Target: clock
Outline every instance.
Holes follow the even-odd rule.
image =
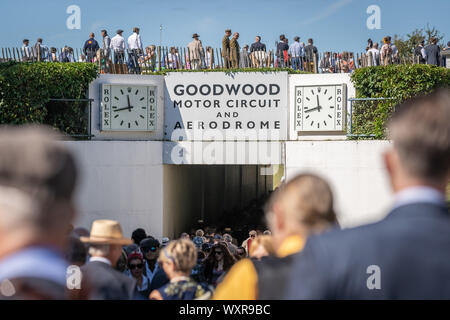
[[[297,132],[319,132],[323,131],[330,132],[341,132],[345,130],[346,98],[346,84],[339,85],[295,86],[295,128]]]
[[[118,85],[114,84],[103,84],[101,87],[101,131],[121,131],[144,132],[156,131],[157,99],[157,86]]]

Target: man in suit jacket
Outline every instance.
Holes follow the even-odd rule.
[[[230,39],[229,39],[232,33],[233,32],[229,29],[225,30],[225,35],[222,41],[222,55],[224,62],[224,68],[226,68],[227,69],[231,67],[230,54]]]
[[[240,46],[238,42],[239,37],[239,33],[236,32],[230,42],[230,55],[232,68],[236,68],[235,69],[239,68],[240,50]]]
[[[122,246],[129,245],[133,243],[131,239],[125,239],[122,234],[121,228],[119,223],[115,221],[103,220],[93,221],[92,229],[89,237],[81,237],[80,240],[90,244],[89,252],[91,257],[89,262],[81,268],[83,275],[83,281],[82,286],[87,286],[91,293],[89,299],[94,300],[127,300],[135,298],[135,281],[124,274],[119,272],[114,269],[122,253]]]
[[[442,89],[428,96],[413,99],[398,107],[391,120],[389,130],[394,146],[384,154],[384,161],[395,196],[394,205],[387,218],[377,223],[348,230],[332,232],[311,238],[307,242],[304,251],[296,256],[291,275],[290,287],[287,291],[285,298],[290,299],[450,299],[450,222],[449,209],[444,196],[450,175],[450,127],[447,122],[450,117],[450,90]]]
[[[203,57],[204,59],[204,53],[202,45],[202,42],[197,38],[201,37],[196,33],[192,36],[193,40],[188,45],[188,57],[191,63],[191,66],[193,70],[198,70],[201,68]]]
[[[440,66],[440,49],[438,45],[437,44],[437,40],[436,38],[432,38],[430,44],[425,47],[426,63],[429,64],[433,65]]]

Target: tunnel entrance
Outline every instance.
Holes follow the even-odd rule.
[[[265,228],[264,215],[262,209],[271,192],[279,185],[284,175],[284,166],[271,167],[256,165],[165,165],[164,170],[163,233],[173,239],[180,236],[182,232],[190,232],[200,227],[208,226],[217,228],[217,231],[222,231],[226,228],[231,228],[233,233],[237,238],[241,234],[247,235],[249,228]]]

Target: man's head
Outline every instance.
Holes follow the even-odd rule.
[[[122,35],[124,31],[122,29],[118,29],[120,30],[117,30],[116,34],[121,35]]]
[[[239,39],[239,33],[237,32],[235,32],[233,36],[235,39]]]
[[[313,43],[313,39],[311,38],[309,39],[308,40],[308,44],[312,45]]]
[[[15,245],[19,247],[28,243],[45,243],[58,247],[62,246],[68,230],[75,216],[75,209],[73,201],[73,196],[77,180],[77,171],[75,160],[69,150],[58,141],[62,137],[49,128],[32,126],[24,127],[6,127],[0,127],[0,248],[4,244]]]
[[[248,51],[249,47],[246,43],[245,45],[244,43],[243,50]]]
[[[102,37],[106,37],[107,35],[107,31],[105,30],[101,30],[101,33]]]
[[[251,230],[249,233],[249,238],[251,239],[255,239],[257,236],[257,232],[255,230]]]
[[[273,193],[266,207],[266,218],[270,229],[273,233],[273,236],[277,246],[288,237],[292,235],[299,235],[305,237],[312,233],[318,233],[328,228],[337,223],[336,216],[333,207],[333,197],[331,189],[327,182],[323,179],[313,174],[301,174],[280,187],[277,191]]]
[[[397,107],[389,123],[389,135],[393,142],[393,147],[384,154],[385,165],[390,177],[391,184],[395,192],[411,186],[426,185],[436,188],[445,192],[445,188],[450,178],[450,128],[449,124],[450,114],[450,89],[440,89],[430,95],[414,98]]]
[[[299,42],[300,41],[300,37],[296,36],[295,38],[294,36],[294,41]]]
[[[114,268],[116,267],[118,261],[122,254],[122,247],[121,245],[113,244],[91,244],[89,247],[89,253],[91,257],[99,257],[108,259],[111,263]]]
[[[282,41],[284,41],[284,43],[288,44],[289,42],[288,38],[286,38]]]
[[[226,31],[225,29],[225,35],[229,37],[231,36],[232,32],[232,30],[231,29],[227,29]]]
[[[147,236],[145,230],[141,228],[137,228],[139,229],[134,230],[132,234],[132,239],[135,244],[139,245],[143,239],[147,238]]]
[[[430,40],[431,43],[436,45],[438,41],[439,40],[435,37],[432,37]]]
[[[198,229],[195,234],[197,237],[203,237],[204,235],[204,231],[202,229]]]
[[[148,238],[143,240],[140,244],[141,250],[143,253],[145,259],[151,261],[155,261],[158,257],[159,253],[160,245],[159,241],[153,238]]]
[[[260,36],[256,36],[255,41],[257,43],[261,41],[261,37]]]
[[[376,41],[373,45],[374,50],[375,49],[378,49],[379,45]]]
[[[134,27],[133,30],[134,33],[139,34],[140,30],[138,27]]]
[[[200,36],[196,33],[194,33],[192,37],[193,39],[198,40],[198,39]]]
[[[29,39],[24,39],[23,42],[24,45],[27,46],[29,45]]]
[[[447,43],[447,47],[450,47],[450,41],[448,42]]]
[[[90,34],[90,38],[92,39],[95,38],[95,35],[92,31]]]
[[[285,35],[283,34],[279,36],[280,41],[284,41],[285,37]]]
[[[426,41],[422,39],[419,43],[419,45],[424,46],[425,42]]]
[[[43,43],[43,39],[42,38],[38,38],[37,41],[37,43],[42,44]]]

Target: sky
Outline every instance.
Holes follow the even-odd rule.
[[[38,37],[44,38],[44,44],[60,48],[66,45],[76,48],[81,48],[91,31],[95,32],[97,40],[101,39],[99,30],[106,29],[112,37],[119,28],[125,30],[124,36],[128,37],[135,26],[140,27],[144,46],[152,44],[160,45],[160,25],[163,24],[162,41],[163,46],[186,46],[192,39],[193,32],[199,34],[204,46],[220,47],[225,28],[229,28],[240,33],[240,45],[253,43],[256,35],[260,35],[268,48],[273,48],[280,34],[284,34],[291,40],[298,35],[304,43],[311,37],[320,51],[346,51],[361,52],[365,49],[368,37],[378,42],[386,35],[405,35],[415,29],[424,27],[428,24],[435,27],[445,34],[445,43],[450,40],[450,0],[277,0],[172,0],[168,1],[142,0],[117,1],[113,0],[0,0],[0,21],[1,35],[0,47],[20,47],[23,39],[28,38],[33,45]],[[81,12],[81,25],[79,30],[69,30],[65,24],[70,15],[65,12],[70,5],[77,5]],[[366,22],[370,15],[366,12],[370,5],[379,5],[381,16],[381,28],[370,30]]]

